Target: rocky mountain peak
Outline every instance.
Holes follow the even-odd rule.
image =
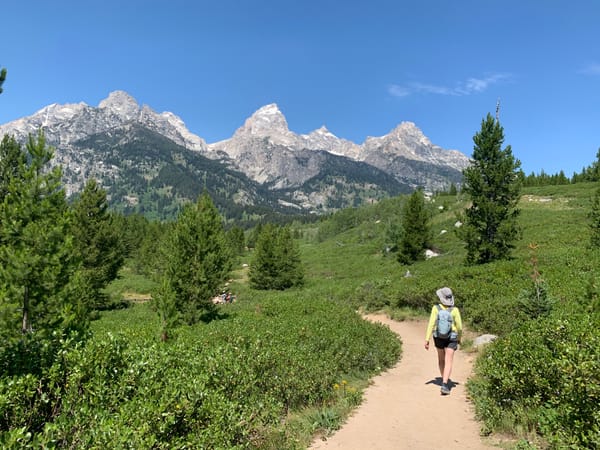
[[[271,135],[276,132],[287,134],[289,131],[287,121],[275,102],[264,106],[259,109],[248,118],[243,126],[237,130],[236,134],[249,134],[259,136]]]
[[[325,125],[324,125],[310,133],[312,135],[322,136],[326,136],[337,137],[327,129]]]
[[[389,135],[396,138],[400,138],[404,140],[409,140],[419,145],[424,145],[428,146],[432,145],[431,141],[427,138],[419,128],[412,122],[406,121],[400,123]]]
[[[99,109],[103,109],[108,110],[125,121],[137,118],[141,109],[136,100],[126,92],[118,90],[110,93],[108,97],[99,103]]]

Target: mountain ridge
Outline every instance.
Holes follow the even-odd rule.
[[[286,119],[276,103],[267,104],[256,111],[227,139],[211,143],[189,131],[181,118],[171,112],[158,113],[146,105],[141,105],[125,91],[113,91],[94,108],[82,102],[62,105],[51,104],[28,116],[0,126],[0,135],[13,134],[20,143],[43,128],[48,144],[56,147],[56,163],[64,167],[68,195],[76,194],[82,187],[87,177],[96,177],[104,186],[131,185],[125,176],[140,177],[148,182],[146,187],[136,183],[141,191],[123,193],[119,187],[113,189],[112,201],[125,204],[135,197],[141,202],[149,189],[157,189],[155,177],[159,177],[164,165],[193,164],[205,165],[200,159],[188,158],[184,151],[215,161],[210,169],[224,174],[239,173],[242,181],[233,183],[239,191],[222,196],[242,206],[258,205],[309,212],[321,212],[371,201],[422,187],[428,190],[444,189],[452,183],[460,183],[463,169],[469,164],[469,158],[456,150],[445,150],[433,144],[413,122],[402,122],[388,134],[378,137],[367,137],[361,145],[334,135],[325,125],[306,134],[297,134],[290,130]],[[95,147],[103,142],[109,142],[116,150],[110,159],[104,152],[102,158]],[[144,134],[146,153],[138,148],[131,154],[133,142]],[[169,151],[174,160],[152,151],[154,145]],[[148,169],[132,173],[132,161]],[[159,135],[171,142],[173,146],[165,144]],[[273,197],[264,203],[260,196]],[[187,176],[201,173],[191,169]],[[175,202],[182,202],[181,198],[171,198]]]

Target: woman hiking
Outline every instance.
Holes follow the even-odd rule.
[[[446,395],[450,394],[450,377],[452,368],[454,353],[457,349],[461,339],[462,331],[462,322],[459,309],[454,306],[454,298],[451,288],[444,287],[435,291],[441,303],[433,306],[431,312],[425,338],[425,349],[429,351],[429,342],[433,333],[434,343],[437,350],[438,358],[438,363],[442,379],[441,394]]]

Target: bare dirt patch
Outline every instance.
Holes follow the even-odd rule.
[[[142,294],[130,292],[124,292],[122,295],[123,299],[134,303],[144,303],[151,300],[151,295],[149,294]]]

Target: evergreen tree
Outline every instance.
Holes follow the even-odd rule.
[[[13,136],[5,135],[0,144],[0,201],[1,203],[6,195],[7,195],[10,181],[19,176],[21,169],[25,163],[25,154]]]
[[[164,279],[161,285],[153,297],[153,307],[159,317],[161,342],[168,341],[171,330],[176,326],[180,319],[180,313],[177,308],[177,303],[175,294],[168,280]]]
[[[163,252],[165,262],[164,273],[164,280],[173,292],[177,311],[187,323],[191,324],[208,317],[215,312],[211,299],[217,292],[232,267],[232,256],[226,240],[221,218],[209,195],[205,192],[199,198],[196,204],[185,206],[165,241]]]
[[[237,255],[241,255],[244,251],[245,247],[245,237],[244,232],[242,228],[238,226],[234,226],[226,233],[227,239],[231,247],[233,253]]]
[[[589,171],[588,180],[593,182],[600,181],[600,148],[599,148],[596,154],[596,161],[589,167]]]
[[[520,192],[520,161],[514,158],[510,146],[501,149],[504,140],[503,127],[490,114],[482,121],[481,129],[474,137],[474,150],[471,165],[463,171],[464,179],[464,192],[470,195],[472,205],[466,211],[465,223],[460,232],[462,239],[466,242],[467,256],[467,263],[485,263],[500,259],[508,258],[515,242],[520,237],[520,228],[517,223],[517,218],[520,212],[517,208]]]
[[[101,309],[107,306],[107,296],[101,292],[108,284],[115,279],[124,261],[124,246],[109,214],[106,193],[103,189],[99,187],[94,179],[90,179],[86,184],[82,193],[73,205],[72,233],[74,237],[74,253],[81,261],[80,278],[89,288],[87,292],[89,297],[85,299],[89,309]]]
[[[538,265],[537,250],[538,246],[535,244],[529,244],[529,248],[531,256],[530,262],[532,266],[531,278],[532,282],[531,286],[521,292],[517,299],[517,304],[519,309],[523,314],[527,320],[534,319],[548,315],[556,303],[556,300],[550,296],[547,285],[543,279],[539,270]]]
[[[276,243],[276,225],[269,223],[260,226],[260,231],[255,237],[254,252],[249,271],[249,279],[252,287],[258,289],[274,289],[278,272],[278,261]]]
[[[401,220],[401,236],[398,248],[398,261],[403,264],[410,264],[418,260],[424,259],[424,252],[430,239],[429,216],[425,206],[424,196],[421,190],[416,190],[408,199],[404,205]]]
[[[2,86],[6,78],[7,70],[4,68],[3,67],[0,71],[0,95],[3,91]]]
[[[280,269],[279,273],[278,282],[275,288],[281,290],[286,289],[290,287],[303,285],[304,281],[304,271],[301,262],[299,247],[297,243],[292,237],[291,228],[288,226],[278,228],[277,245],[279,256],[279,265]]]
[[[261,227],[261,231],[257,238],[253,259],[250,265],[249,277],[251,286],[257,289],[270,289],[283,290],[295,286],[301,286],[304,281],[304,274],[297,243],[293,239],[289,227],[279,227],[270,223]]]
[[[60,328],[81,328],[85,326],[85,312],[75,295],[79,288],[73,282],[73,273],[79,263],[73,252],[72,239],[69,233],[69,217],[65,194],[61,186],[61,170],[57,167],[50,170],[47,166],[53,155],[52,149],[46,147],[45,139],[41,131],[37,138],[30,137],[26,146],[28,160],[21,159],[15,175],[8,180],[8,190],[0,205],[0,316],[4,322],[1,328],[5,338],[15,337],[20,333],[29,333],[35,330],[40,334]]]
[[[257,244],[258,238],[262,232],[263,227],[262,223],[258,223],[250,232],[246,242],[248,247],[251,248],[255,248],[256,244]]]
[[[596,249],[600,248],[600,188],[598,188],[595,193],[592,205],[592,208],[588,216],[590,220],[590,229],[591,233],[590,240],[590,244],[592,248]]]
[[[143,229],[143,238],[139,243],[137,248],[132,249],[130,259],[132,266],[137,273],[145,275],[149,277],[153,277],[160,271],[159,262],[156,256],[159,252],[160,246],[164,236],[168,235],[168,231],[171,224],[166,224],[156,221],[147,222]]]

